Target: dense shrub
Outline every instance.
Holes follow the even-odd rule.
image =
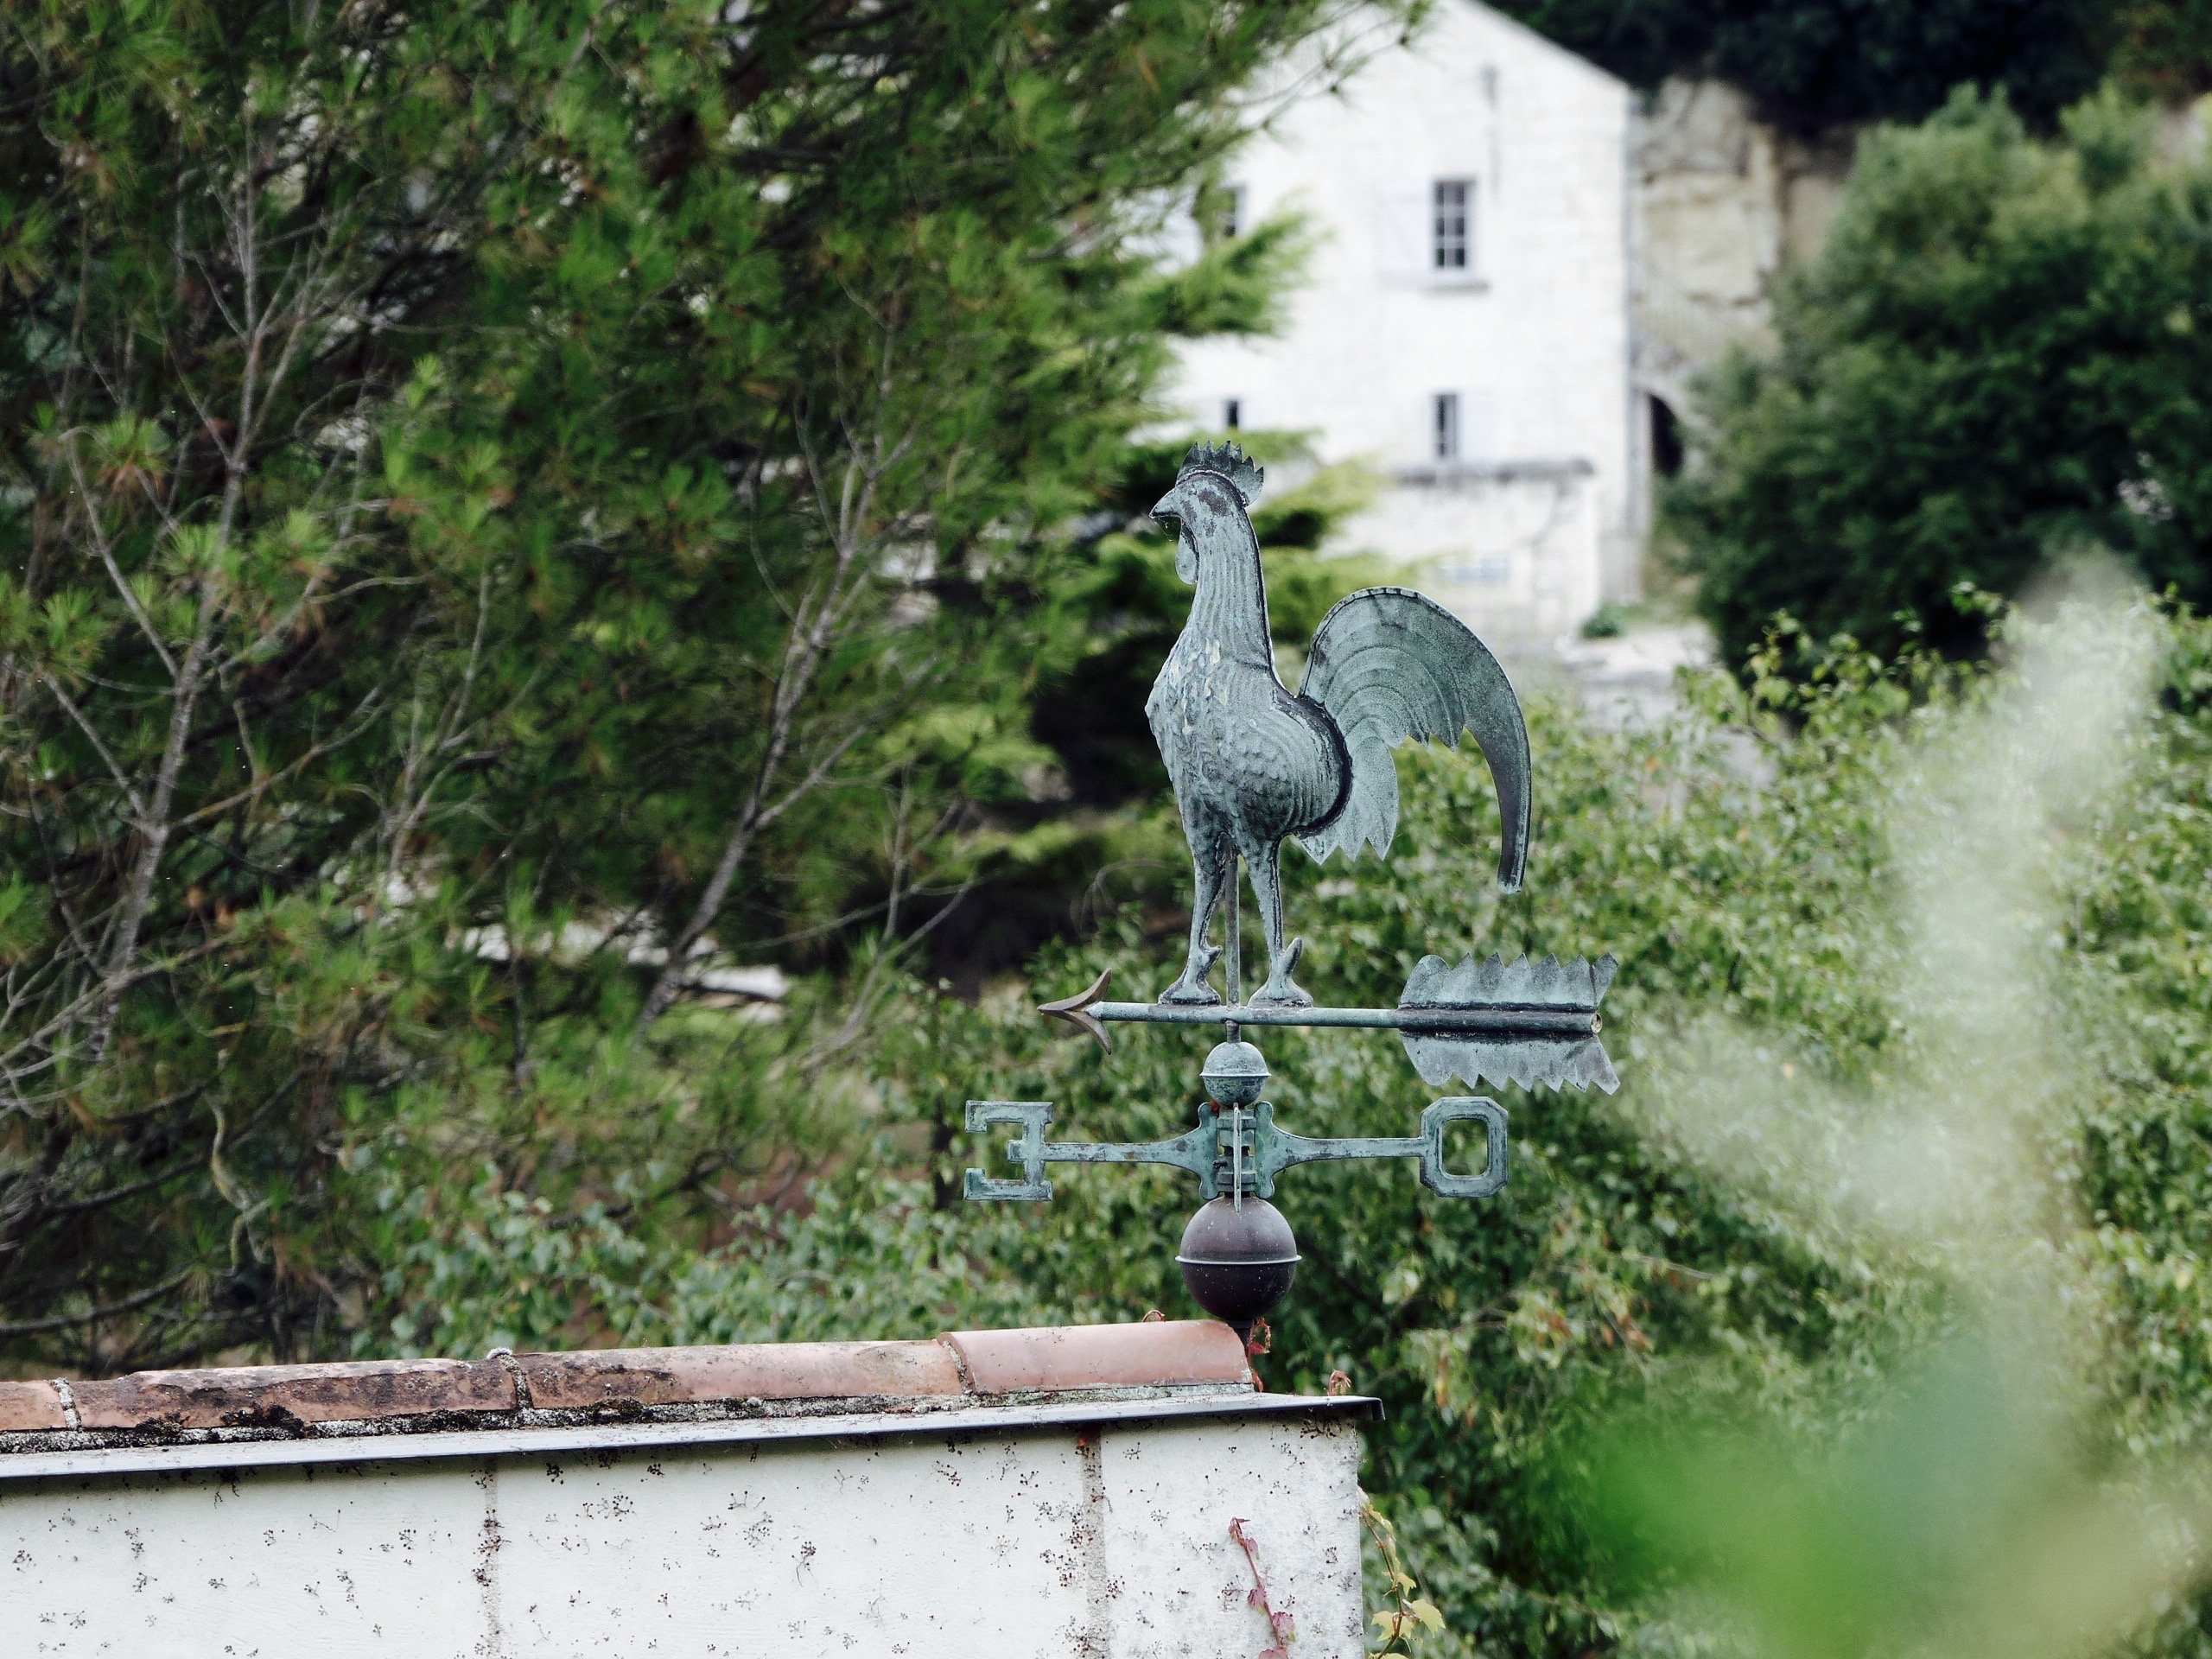
[[[1885,655],[1915,636],[1953,654],[1979,648],[1980,614],[1954,601],[1961,586],[2018,594],[2056,555],[2088,543],[2118,550],[2151,581],[2201,602],[2212,592],[2212,171],[2157,160],[2148,122],[2107,96],[2074,111],[2063,144],[2033,141],[2004,100],[1962,93],[1920,128],[1883,128],[1865,141],[1831,238],[1817,260],[1777,296],[1774,354],[1732,359],[1707,385],[1700,454],[1668,506],[1726,658],[1739,662],[1780,611],[1820,639],[1846,632]]]
[[[1492,1204],[1440,1202],[1389,1166],[1319,1166],[1287,1173],[1277,1194],[1306,1255],[1264,1367],[1273,1386],[1314,1389],[1338,1367],[1389,1403],[1363,1478],[1392,1515],[1465,1651],[1534,1655],[1704,1644],[1711,1630],[1628,1593],[1614,1557],[1586,1529],[1577,1449],[1618,1414],[1668,1400],[1758,1414],[1819,1442],[1885,1408],[1899,1363],[2024,1306],[2053,1313],[2020,1341],[2076,1390],[2063,1439],[2111,1475],[2202,1446],[2212,1427],[2212,1304],[2203,1217],[2212,1206],[2212,927],[2201,875],[2212,854],[2212,728],[2201,709],[2212,632],[2185,620],[2164,634],[2164,700],[2139,697],[2140,620],[2055,670],[1991,675],[1922,656],[1893,672],[1850,652],[1797,683],[1766,652],[1746,690],[1719,673],[1693,682],[1680,716],[1644,733],[1596,732],[1554,704],[1534,709],[1540,817],[1528,890],[1503,899],[1478,879],[1497,823],[1480,763],[1428,752],[1408,757],[1402,840],[1389,868],[1296,866],[1292,901],[1317,994],[1332,1001],[1391,999],[1423,952],[1617,950],[1607,1037],[1628,1084],[1620,1097],[1505,1092],[1516,1136],[1511,1186]],[[758,1188],[709,1234],[664,1184],[593,1180],[585,1119],[538,1128],[531,1164],[451,1179],[489,1143],[429,1099],[407,1129],[356,1143],[351,1198],[378,1216],[391,1272],[358,1351],[470,1352],[496,1342],[753,1339],[907,1334],[1010,1319],[1120,1319],[1189,1307],[1169,1258],[1193,1195],[1180,1177],[1127,1170],[1063,1172],[1049,1208],[961,1205],[957,1172],[991,1154],[959,1131],[967,1097],[1050,1098],[1074,1136],[1152,1137],[1187,1123],[1205,1034],[1124,1029],[1109,1056],[1038,1020],[1029,1005],[1113,965],[1118,990],[1144,995],[1167,974],[1173,938],[1125,913],[972,1006],[914,987],[866,1068],[829,1073],[856,1090],[849,1152],[814,1184]],[[1306,1132],[1404,1133],[1427,1097],[1387,1036],[1278,1033],[1265,1043],[1286,1124]],[[725,1037],[755,1079],[795,1065],[835,1021],[797,1010],[783,1027],[731,1027]],[[1872,1652],[1840,1636],[1820,1652]]]

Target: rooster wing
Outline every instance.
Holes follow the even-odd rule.
[[[1434,601],[1408,589],[1379,587],[1351,594],[1324,618],[1313,641],[1300,693],[1325,708],[1341,730],[1351,764],[1351,788],[1341,813],[1300,843],[1319,861],[1340,848],[1351,858],[1366,844],[1385,855],[1395,836],[1399,791],[1392,749],[1407,740],[1440,741],[1455,749],[1463,731],[1472,733],[1487,761],[1497,792],[1503,830],[1498,877],[1502,890],[1517,891],[1523,874],[1530,818],[1530,760],[1526,730],[1517,697],[1493,654],[1464,623]]]

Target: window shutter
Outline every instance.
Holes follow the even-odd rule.
[[[1491,388],[1478,386],[1462,394],[1460,400],[1460,454],[1463,460],[1472,464],[1502,460],[1498,440],[1496,401]]]
[[[1426,279],[1430,252],[1428,232],[1431,185],[1425,181],[1386,186],[1377,193],[1376,229],[1378,274],[1385,282],[1414,283]]]

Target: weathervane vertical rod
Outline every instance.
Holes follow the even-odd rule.
[[[1233,852],[1230,859],[1228,886],[1228,905],[1224,924],[1224,936],[1227,979],[1231,1007],[1243,1004],[1241,956],[1241,905],[1240,857]]]

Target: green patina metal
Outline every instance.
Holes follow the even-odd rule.
[[[1209,1098],[1189,1130],[1147,1143],[1047,1141],[1054,1109],[1048,1101],[968,1101],[968,1132],[1017,1131],[1002,1147],[1012,1175],[967,1169],[963,1195],[974,1201],[1046,1202],[1054,1196],[1050,1165],[1156,1165],[1195,1176],[1205,1202],[1186,1228],[1176,1259],[1193,1299],[1247,1338],[1290,1287],[1298,1260],[1294,1233],[1268,1201],[1285,1170],[1314,1162],[1413,1159],[1423,1185],[1443,1198],[1486,1198],[1506,1184],[1508,1114],[1489,1097],[1449,1095],[1427,1105],[1415,1135],[1307,1137],[1279,1126],[1274,1103],[1259,1098],[1268,1069],[1243,1030],[1291,1027],[1394,1031],[1426,1084],[1615,1090],[1620,1085],[1602,1042],[1599,1004],[1617,970],[1614,958],[1421,958],[1393,1008],[1320,1007],[1293,979],[1304,942],[1286,931],[1279,864],[1282,842],[1294,839],[1317,860],[1390,849],[1399,814],[1395,750],[1409,741],[1456,746],[1471,736],[1487,762],[1499,801],[1501,889],[1517,889],[1526,866],[1533,792],[1529,745],[1517,697],[1495,656],[1464,624],[1421,594],[1384,587],[1353,594],[1329,612],[1313,640],[1299,693],[1290,693],[1275,672],[1263,571],[1247,510],[1264,483],[1261,469],[1233,445],[1197,445],[1154,514],[1178,522],[1178,572],[1198,588],[1190,618],[1155,682],[1146,712],[1170,779],[1193,860],[1194,893],[1188,947],[1180,975],[1152,1002],[1108,1001],[1109,976],[1039,1010],[1112,1046],[1112,1024],[1223,1027],[1201,1074]],[[1243,994],[1238,865],[1249,873],[1264,942],[1262,983]],[[1455,1126],[1480,1124],[1484,1154],[1478,1173],[1456,1173],[1447,1162],[1447,1137]],[[1222,944],[1210,943],[1216,910],[1224,911]],[[1219,963],[1227,995],[1211,982]]]
[[[1054,1192],[1044,1169],[1047,1164],[1154,1164],[1180,1168],[1198,1177],[1205,1200],[1224,1195],[1273,1198],[1277,1175],[1291,1166],[1316,1161],[1409,1158],[1418,1160],[1421,1181],[1442,1197],[1485,1198],[1503,1187],[1506,1176],[1507,1117],[1503,1107],[1486,1098],[1461,1096],[1436,1100],[1423,1112],[1420,1135],[1408,1137],[1306,1137],[1279,1128],[1272,1103],[1256,1102],[1249,1108],[1204,1103],[1196,1128],[1171,1139],[1137,1143],[1048,1141],[1044,1137],[1053,1115],[1051,1103],[969,1101],[966,1128],[975,1135],[999,1126],[1020,1126],[1022,1134],[1005,1145],[1005,1156],[1021,1168],[1020,1179],[994,1179],[972,1167],[964,1173],[963,1197],[970,1200],[1049,1201]],[[1472,1121],[1485,1126],[1484,1168],[1474,1175],[1455,1173],[1446,1166],[1446,1133],[1452,1124]]]
[[[1280,870],[1281,845],[1294,837],[1317,861],[1370,846],[1386,855],[1395,834],[1399,800],[1394,749],[1410,740],[1455,746],[1471,735],[1485,758],[1497,791],[1503,832],[1497,880],[1505,892],[1517,889],[1523,875],[1530,822],[1530,753],[1520,704],[1506,674],[1489,648],[1452,613],[1416,591],[1385,586],[1353,593],[1329,611],[1311,641],[1299,693],[1292,694],[1275,672],[1263,568],[1248,510],[1264,486],[1264,471],[1234,445],[1195,445],[1153,516],[1177,522],[1179,574],[1198,589],[1190,615],[1154,685],[1145,709],[1174,792],[1193,860],[1194,898],[1189,947],[1182,975],[1159,998],[1162,1004],[1218,1007],[1224,1000],[1208,978],[1222,951],[1207,942],[1213,912],[1224,896],[1234,901],[1240,859],[1258,900],[1267,972],[1254,1004],[1310,1008],[1313,1000],[1293,979],[1303,942],[1286,934]]]

